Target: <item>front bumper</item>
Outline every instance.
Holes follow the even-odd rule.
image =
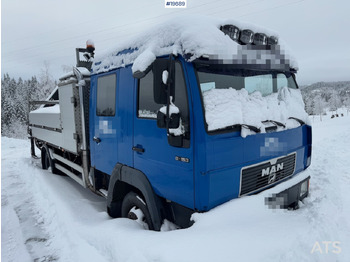
[[[309,192],[309,184],[310,176],[308,176],[308,177],[294,185],[282,191],[281,192],[265,198],[265,203],[269,208],[276,209],[281,209],[279,208],[286,209],[298,209],[299,205],[299,201],[303,200],[304,198],[308,196]]]

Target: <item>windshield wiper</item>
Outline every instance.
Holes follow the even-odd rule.
[[[210,131],[212,133],[230,132],[231,131],[239,131],[239,129],[246,128],[250,130],[255,132],[256,133],[260,133],[261,131],[260,129],[254,126],[246,124],[235,124],[233,125],[227,126],[223,128],[218,129]]]
[[[273,120],[265,120],[261,122],[264,123],[272,123],[276,125],[277,126],[279,126],[285,128],[286,127],[283,123]]]
[[[303,120],[293,117],[290,117],[287,119],[292,119],[297,121],[301,126],[306,124],[305,123]]]
[[[241,128],[243,128],[243,127],[255,132],[256,133],[260,133],[261,131],[260,129],[254,126],[245,124],[240,124]]]

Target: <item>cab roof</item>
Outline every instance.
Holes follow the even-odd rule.
[[[97,55],[92,66],[92,74],[96,74],[109,71],[120,67],[124,67],[132,64],[132,69],[133,73],[139,71],[143,72],[150,66],[157,57],[171,54],[178,55],[182,55],[186,61],[191,62],[204,56],[208,58],[213,58],[221,63],[248,63],[264,65],[265,64],[281,64],[290,68],[297,69],[297,65],[295,60],[290,59],[285,50],[279,44],[272,48],[263,47],[260,52],[258,46],[251,48],[250,45],[245,46],[233,40],[219,28],[228,24],[234,25],[240,29],[249,29],[256,33],[262,33],[268,36],[277,36],[276,33],[270,31],[251,24],[247,24],[231,20],[224,20],[200,16],[183,16],[162,23],[151,29],[140,34],[136,37],[125,39],[119,43],[111,50],[101,55]],[[274,52],[266,51],[266,49],[272,49]]]

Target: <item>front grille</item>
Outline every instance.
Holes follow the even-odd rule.
[[[296,153],[293,153],[281,158],[271,160],[264,162],[251,166],[242,168],[241,173],[241,179],[240,196],[244,195],[274,184],[279,181],[293,174],[295,169]]]

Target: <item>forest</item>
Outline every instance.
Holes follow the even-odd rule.
[[[300,87],[304,102],[306,111],[310,116],[314,116],[318,115],[322,122],[322,117],[327,111],[331,111],[336,116],[339,108],[343,107],[347,108],[348,113],[350,110],[350,81],[340,81],[338,82],[318,82],[311,85],[305,86]]]
[[[23,80],[21,77],[17,79],[13,78],[7,72],[2,76],[1,83],[1,135],[4,136],[16,138],[27,138],[27,130],[28,116],[30,111],[35,109],[39,106],[31,104],[30,101],[41,100],[45,100],[54,89],[56,87],[57,83],[50,74],[48,66],[41,70],[41,72],[38,77],[34,76],[27,80]]]

